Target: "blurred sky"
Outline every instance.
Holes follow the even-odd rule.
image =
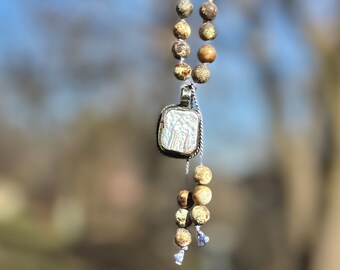
[[[179,84],[173,77],[172,72],[163,62],[171,56],[171,40],[164,50],[155,49],[161,36],[171,36],[172,25],[168,25],[168,32],[160,34],[155,31],[155,26],[164,24],[164,18],[175,12],[160,1],[142,0],[117,1],[61,0],[56,1],[36,0],[2,0],[0,4],[0,110],[3,120],[8,124],[27,132],[49,132],[70,121],[87,107],[104,114],[118,113],[132,103],[131,111],[138,108],[145,112],[145,121],[156,121],[160,107],[167,105],[162,99],[158,104],[149,101],[156,88],[159,93],[173,91],[172,98],[167,104],[178,102]],[[199,98],[204,116],[206,155],[209,162],[231,174],[245,174],[265,164],[270,150],[271,116],[267,93],[273,89],[266,89],[262,65],[267,66],[278,83],[278,91],[284,102],[283,110],[284,122],[288,129],[301,131],[310,121],[310,109],[306,98],[319,64],[302,27],[304,21],[319,24],[332,23],[339,3],[335,0],[310,1],[306,0],[297,1],[289,12],[282,7],[284,1],[275,0],[259,1],[244,0],[217,1],[220,16],[215,21],[220,34],[213,43],[219,53],[216,62],[211,66],[212,76],[210,82],[199,88]],[[16,85],[10,74],[11,69],[19,69],[28,65],[32,73],[23,75],[41,77],[37,83],[49,90],[37,91],[35,100],[26,98],[24,85]],[[194,30],[190,40],[194,53],[202,43],[196,35],[200,20],[196,13],[190,21]],[[160,81],[164,78],[165,74],[172,78],[173,89],[162,89]],[[74,48],[67,41],[75,34],[69,25],[76,27],[79,40],[78,46]],[[195,64],[197,59],[193,53],[188,63]],[[255,6],[259,3],[264,6],[259,11],[255,11]],[[201,1],[193,1],[197,7]],[[304,14],[298,18],[295,14]]]

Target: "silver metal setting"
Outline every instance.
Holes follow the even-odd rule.
[[[157,142],[160,150],[165,155],[178,158],[190,159],[198,154],[200,149],[200,139],[199,141],[200,129],[201,115],[194,109],[177,105],[171,105],[164,108],[161,114],[158,126]]]
[[[181,101],[180,106],[185,107],[189,107],[191,105],[192,97],[192,92],[191,88],[187,87],[188,86],[183,86],[181,89]]]
[[[165,107],[162,111],[158,122],[157,133],[157,144],[160,152],[167,156],[177,158],[190,159],[196,156],[201,151],[202,137],[203,133],[202,128],[202,116],[196,101],[194,84],[187,84],[181,87],[181,96],[179,105],[175,105],[173,104]]]

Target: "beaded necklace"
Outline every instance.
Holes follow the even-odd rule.
[[[167,156],[186,160],[186,176],[189,172],[189,160],[200,154],[200,165],[195,168],[194,177],[197,184],[192,192],[185,189],[180,191],[177,197],[177,201],[180,207],[175,216],[178,228],[175,237],[175,244],[180,247],[180,251],[174,255],[175,263],[181,265],[183,261],[185,252],[188,248],[192,240],[192,236],[188,229],[193,222],[197,234],[198,246],[203,246],[209,241],[209,237],[204,234],[200,228],[204,224],[210,219],[210,212],[206,206],[210,201],[212,197],[212,191],[205,185],[209,184],[212,178],[212,172],[207,166],[203,165],[203,119],[196,95],[197,85],[205,83],[210,79],[210,71],[207,65],[215,60],[216,56],[216,51],[213,46],[206,44],[200,47],[197,54],[198,58],[201,63],[193,69],[184,61],[190,54],[190,47],[186,40],[191,35],[191,30],[190,25],[184,20],[191,15],[193,11],[193,4],[188,0],[181,0],[176,7],[176,11],[181,20],[174,27],[173,34],[177,38],[172,47],[173,56],[180,61],[175,65],[174,74],[177,79],[184,82],[181,87],[180,104],[176,105],[174,104],[166,106],[162,111],[158,122],[157,133],[157,144],[160,152]],[[209,0],[201,5],[199,12],[203,20],[199,30],[199,36],[204,41],[210,41],[215,39],[217,34],[216,28],[212,22],[217,14],[217,8],[213,0]]]

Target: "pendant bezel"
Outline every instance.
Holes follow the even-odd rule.
[[[201,144],[201,131],[202,133],[201,126],[202,118],[200,112],[196,109],[184,106],[172,104],[165,107],[162,111],[159,118],[157,128],[157,136],[156,134],[157,140],[157,145],[160,152],[166,156],[181,159],[190,159],[194,157],[200,152]],[[161,136],[162,136],[162,132],[164,128],[164,118],[169,111],[170,111],[173,110],[183,112],[192,112],[196,115],[198,120],[197,125],[196,144],[193,150],[188,152],[172,150],[171,149],[167,149],[162,143]]]

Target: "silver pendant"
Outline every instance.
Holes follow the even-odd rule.
[[[164,154],[171,157],[189,159],[195,156],[199,153],[201,143],[200,139],[201,131],[201,124],[202,118],[199,110],[193,108],[192,103],[192,89],[190,85],[182,87],[181,102],[179,105],[170,105],[165,107],[162,111],[159,119],[157,131],[157,142],[159,150]]]

